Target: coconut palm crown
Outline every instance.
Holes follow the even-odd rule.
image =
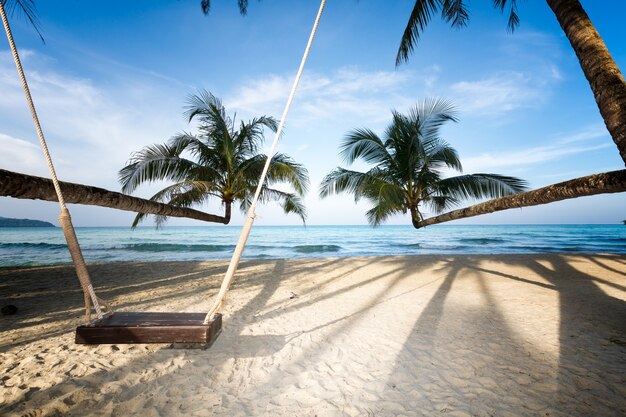
[[[387,128],[382,138],[369,129],[357,129],[347,135],[340,146],[340,154],[348,165],[359,159],[374,166],[366,172],[354,171],[339,167],[325,176],[320,187],[320,197],[346,192],[353,194],[356,201],[364,198],[374,205],[366,214],[370,225],[378,225],[394,214],[410,212],[412,223],[417,229],[417,223],[423,219],[422,211],[424,205],[438,214],[468,199],[496,198],[521,192],[527,188],[524,180],[508,176],[481,173],[444,178],[445,171],[451,169],[462,172],[462,166],[457,153],[440,135],[440,127],[447,121],[457,121],[454,108],[449,102],[439,99],[428,99],[411,109],[406,116],[393,110],[391,123]]]
[[[213,198],[219,199],[225,208],[223,223],[229,224],[232,204],[238,200],[242,212],[249,207],[267,156],[259,153],[264,137],[264,127],[276,132],[277,124],[275,118],[264,116],[237,123],[234,117],[227,116],[225,108],[220,100],[208,91],[201,90],[197,95],[191,95],[185,108],[189,122],[196,120],[199,126],[197,135],[182,133],[171,138],[168,143],[151,145],[133,154],[128,163],[118,174],[124,193],[131,193],[142,183],[165,180],[175,182],[153,195],[151,200],[182,207],[202,204]],[[278,153],[273,157],[260,198],[261,202],[278,201],[286,213],[295,213],[305,221],[306,212],[301,198],[308,188],[308,171],[286,155]],[[293,192],[286,192],[271,186],[278,183],[287,183],[293,188]],[[134,228],[146,215],[139,212],[133,223]],[[156,225],[160,225],[166,220],[166,216],[156,216]]]

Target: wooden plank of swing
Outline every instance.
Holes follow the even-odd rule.
[[[88,324],[77,327],[75,340],[76,344],[120,344],[143,343],[196,343],[210,346],[215,340],[221,331],[222,325],[222,314],[218,314],[207,324],[203,324],[206,313],[178,313],[156,312],[115,312],[114,314]]]

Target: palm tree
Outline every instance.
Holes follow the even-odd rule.
[[[263,116],[237,124],[235,117],[228,117],[221,101],[209,92],[203,90],[189,97],[186,113],[190,122],[195,119],[199,122],[199,134],[181,133],[171,138],[168,143],[151,145],[133,154],[127,165],[118,173],[123,192],[131,193],[142,183],[163,180],[174,182],[150,198],[154,201],[165,202],[173,206],[186,207],[203,203],[212,198],[218,198],[225,207],[224,224],[228,224],[231,216],[231,205],[239,200],[241,210],[247,209],[250,204],[267,156],[258,152],[264,138],[263,133],[264,127],[276,132],[277,122],[271,117]],[[305,220],[306,214],[301,198],[308,188],[308,174],[306,169],[286,155],[278,153],[273,157],[267,177],[267,182],[261,194],[260,201],[265,202],[273,200],[280,202],[285,213],[295,213]],[[280,182],[287,182],[295,191],[287,192],[269,186]],[[145,217],[145,213],[138,213],[133,223],[133,228]],[[156,216],[157,227],[166,220],[166,216]]]
[[[607,128],[617,146],[622,158],[626,165],[626,82],[605,44],[578,0],[546,0],[548,5],[552,10],[575,52],[580,64],[593,92],[598,107]],[[443,19],[454,27],[460,28],[466,25],[469,19],[467,4],[462,0],[416,0],[415,4],[402,37],[396,60],[396,66],[408,60],[422,32],[431,20],[432,16],[440,12]],[[517,0],[493,0],[493,6],[503,12],[509,8],[508,29],[512,31],[519,25]]]
[[[375,166],[366,172],[354,171],[338,167],[324,178],[320,187],[320,196],[324,198],[331,194],[346,192],[354,194],[356,200],[364,198],[374,205],[367,213],[369,224],[378,225],[394,214],[410,212],[412,223],[416,229],[423,218],[420,205],[425,205],[435,212],[440,213],[470,198],[494,198],[517,193],[526,189],[525,181],[512,177],[493,174],[479,174],[463,175],[445,178],[443,170],[447,168],[462,172],[462,167],[457,152],[440,137],[439,129],[447,121],[457,121],[453,107],[448,101],[432,99],[417,105],[406,116],[394,111],[392,121],[381,138],[369,129],[357,129],[348,134],[341,145],[340,154],[349,165],[360,159]]]

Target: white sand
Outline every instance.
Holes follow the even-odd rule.
[[[16,304],[19,314],[0,318],[0,416],[129,416],[345,416],[626,416],[626,257],[609,255],[570,256],[554,255],[508,255],[504,256],[422,256],[244,262],[224,312],[224,331],[210,350],[190,349],[166,345],[74,345],[73,328],[82,320],[82,297],[71,267],[0,269],[0,304]],[[225,261],[95,265],[90,268],[100,296],[110,300],[121,311],[206,311],[226,268]]]

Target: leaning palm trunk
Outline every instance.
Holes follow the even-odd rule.
[[[100,206],[128,211],[167,216],[182,217],[210,222],[227,224],[231,216],[219,216],[184,207],[179,207],[130,196],[96,187],[66,182],[59,182],[66,202],[70,203]],[[7,196],[22,199],[36,199],[50,201],[58,201],[52,182],[48,179],[9,171],[0,169],[0,196]]]
[[[626,169],[583,177],[547,186],[536,190],[504,197],[450,212],[421,221],[413,225],[417,228],[464,218],[515,208],[534,206],[572,198],[600,194],[626,192]]]
[[[626,165],[626,83],[622,74],[610,54],[605,44],[578,0],[546,0],[566,35],[577,56],[583,71],[590,85],[599,109],[608,130],[617,146],[622,158]]]

